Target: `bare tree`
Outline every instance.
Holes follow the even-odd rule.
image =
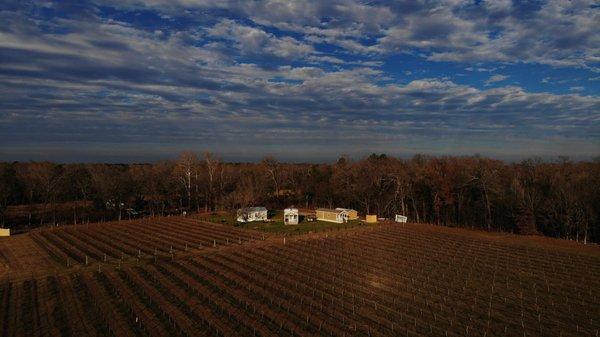
[[[498,177],[499,179],[498,171],[495,166],[496,163],[485,159],[480,158],[478,161],[475,173],[472,178],[472,180],[480,190],[483,198],[485,209],[485,221],[488,231],[491,230],[492,224],[492,195],[498,191]]]
[[[209,152],[204,152],[204,160],[206,168],[207,178],[206,195],[205,212],[213,209],[215,204],[214,199],[214,188],[216,179],[220,178],[222,182],[223,169],[219,170],[220,166],[220,161],[213,153]],[[219,177],[217,177],[217,173],[221,173]]]
[[[31,163],[27,166],[28,170],[28,179],[27,183],[33,186],[32,190],[37,190],[38,193],[42,200],[44,205],[43,214],[46,214],[48,206],[50,206],[50,210],[52,214],[52,223],[56,225],[56,209],[55,207],[56,199],[59,193],[59,187],[62,177],[61,166],[48,162],[40,162],[38,163]],[[42,215],[39,222],[43,222],[44,219]]]
[[[181,154],[176,162],[176,165],[173,173],[175,177],[180,184],[184,188],[187,201],[187,207],[190,208],[191,206],[191,199],[193,178],[197,177],[197,173],[199,161],[195,153],[190,151],[186,151]]]
[[[280,163],[274,158],[269,156],[264,158],[261,163],[264,168],[267,172],[273,184],[274,188],[274,194],[277,200],[280,195]]]
[[[70,165],[65,168],[65,180],[68,181],[67,187],[74,200],[72,207],[73,213],[73,223],[77,225],[78,211],[83,205],[79,203],[84,203],[89,200],[92,190],[92,182],[90,174],[86,167],[83,165],[77,164],[79,165]]]
[[[0,215],[11,205],[19,205],[28,213],[10,212],[3,215],[10,224],[29,225],[36,220],[43,222],[71,221],[76,223],[85,217],[78,202],[92,200],[93,204],[85,207],[86,216],[92,220],[121,218],[124,207],[135,208],[152,215],[180,211],[185,208],[213,210],[261,204],[274,208],[285,207],[289,201],[307,207],[342,207],[355,208],[361,213],[373,213],[390,218],[400,211],[414,221],[512,231],[533,232],[586,242],[600,240],[600,161],[573,162],[565,158],[552,162],[533,159],[517,163],[506,163],[477,156],[463,157],[437,157],[418,155],[407,161],[376,154],[354,162],[343,157],[334,164],[286,164],[267,157],[259,164],[222,163],[213,153],[205,153],[199,161],[195,154],[186,151],[178,160],[151,164],[122,165],[29,163],[0,163]],[[51,209],[53,218],[48,219]]]
[[[132,192],[133,181],[131,179],[130,172],[121,166],[99,164],[101,165],[92,165],[88,168],[90,173],[93,186],[96,193],[97,202],[101,205],[103,211],[109,210],[115,212],[119,221],[122,219],[122,212]]]
[[[15,198],[18,192],[18,183],[17,174],[15,168],[10,164],[4,163],[0,163],[0,223],[3,227],[5,224],[5,213],[8,208],[8,205],[11,199],[11,198]]]

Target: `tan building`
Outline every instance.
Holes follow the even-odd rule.
[[[347,220],[358,220],[358,213],[356,210],[343,208],[336,208],[336,210],[341,210],[346,212],[347,216]]]
[[[316,214],[317,220],[331,222],[339,223],[343,223],[344,222],[343,211],[339,210],[322,208],[320,208],[316,210]]]
[[[320,208],[316,210],[316,214],[317,220],[339,223],[344,223],[350,220],[354,220],[358,219],[357,212],[353,210],[340,208],[334,209]]]
[[[377,215],[366,215],[366,222],[369,223],[375,223],[379,220],[377,220]]]

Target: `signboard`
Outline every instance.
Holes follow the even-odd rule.
[[[395,222],[406,223],[408,218],[406,216],[400,215],[396,215],[395,218]]]

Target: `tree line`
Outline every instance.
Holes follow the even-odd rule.
[[[225,163],[212,153],[183,152],[176,160],[145,164],[60,164],[48,162],[0,163],[0,220],[4,226],[25,229],[48,224],[117,220],[133,217],[199,212],[228,211],[244,206],[257,205],[278,208],[294,205],[304,208],[329,207],[353,208],[364,214],[374,214],[392,219],[396,213],[406,215],[413,222],[530,234],[536,233],[581,241],[600,242],[600,161],[574,162],[565,157],[551,162],[531,158],[517,163],[508,163],[478,156],[440,157],[417,155],[409,159],[394,158],[383,154],[374,154],[360,160],[350,160],[344,157],[331,164],[301,164],[280,162],[269,156],[258,163]]]

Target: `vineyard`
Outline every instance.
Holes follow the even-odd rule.
[[[168,257],[172,258],[180,254],[227,245],[240,244],[250,241],[264,238],[264,234],[254,231],[241,231],[225,226],[179,217],[168,217],[149,220],[114,222],[40,229],[32,231],[27,235],[42,251],[41,255],[47,255],[55,267],[67,267],[88,266],[94,264],[115,265],[119,266],[124,263],[133,261],[152,260]],[[3,254],[7,264],[18,262],[8,254]],[[0,255],[4,252],[0,247]],[[23,250],[20,246],[16,251]]]
[[[1,257],[7,268],[0,284],[0,329],[5,336],[598,336],[600,328],[600,252],[597,246],[585,247],[549,239],[534,239],[487,235],[474,232],[422,225],[385,225],[290,237],[266,236],[259,232],[219,225],[186,218],[173,217],[152,220],[72,226],[32,232],[14,242],[0,241]],[[27,273],[37,263],[38,271]]]

